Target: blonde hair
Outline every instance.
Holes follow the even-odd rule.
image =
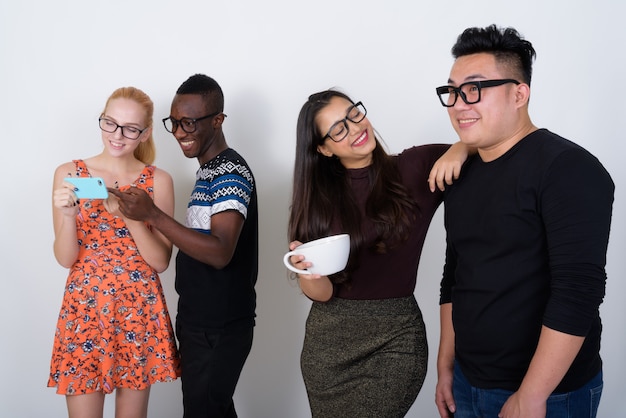
[[[101,115],[104,115],[111,100],[122,98],[129,99],[134,101],[144,108],[146,115],[145,123],[147,128],[153,126],[153,114],[154,106],[152,101],[148,95],[138,88],[132,87],[121,87],[114,91],[107,100],[104,110]],[[149,138],[145,141],[140,143],[134,152],[134,156],[145,164],[150,165],[154,162],[156,155],[156,151],[152,133],[151,131]]]

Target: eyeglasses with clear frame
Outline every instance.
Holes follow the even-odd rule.
[[[115,122],[105,117],[99,117],[99,126],[101,130],[105,132],[112,133],[116,132],[118,128],[121,130],[121,134],[126,138],[133,140],[138,139],[143,132],[149,128],[140,129],[136,127],[132,126],[125,126],[119,125]]]
[[[189,118],[185,117],[178,120],[170,116],[166,118],[162,119],[165,129],[170,133],[174,133],[177,129],[179,125],[185,133],[192,133],[196,131],[197,127],[197,122],[213,117],[221,113],[221,111],[218,111],[202,117],[196,118]]]
[[[489,80],[471,81],[464,83],[457,87],[451,86],[443,86],[435,88],[441,102],[444,107],[453,107],[457,101],[459,95],[465,104],[473,104],[478,103],[481,99],[481,92],[482,88],[495,87],[509,83],[513,83],[517,85],[522,84],[518,81],[513,79],[499,79],[495,80]]]
[[[330,128],[327,133],[322,139],[330,138],[333,142],[340,142],[347,137],[349,130],[349,126],[346,121],[349,121],[355,123],[359,123],[366,117],[367,111],[363,104],[360,101],[348,108],[345,118],[334,123]]]

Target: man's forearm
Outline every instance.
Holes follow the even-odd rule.
[[[584,341],[584,337],[567,334],[543,326],[538,345],[527,372],[518,391],[525,396],[529,396],[535,399],[540,398],[545,401],[559,384],[567,372],[581,348]]]

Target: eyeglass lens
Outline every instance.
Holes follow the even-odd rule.
[[[447,86],[438,87],[436,91],[443,106],[448,107],[454,106],[459,96],[467,104],[473,104],[478,103],[481,99],[481,90],[484,88],[500,86],[508,83],[512,83],[517,85],[521,83],[514,79],[499,79],[495,80],[490,80],[472,81],[461,84],[459,87]]]
[[[163,120],[164,125],[166,130],[171,133],[175,132],[176,129],[180,126],[185,132],[189,133],[193,133],[196,129],[196,120],[189,118],[184,118],[180,120],[174,119],[170,117]]]
[[[196,131],[197,127],[197,122],[213,117],[221,113],[222,112],[218,111],[205,116],[197,118],[183,118],[179,120],[171,117],[171,116],[162,120],[165,128],[169,133],[174,133],[179,126],[187,133],[192,133]]]
[[[350,107],[347,112],[345,118],[337,122],[331,126],[327,135],[335,142],[339,142],[343,140],[348,135],[349,131],[349,127],[346,121],[350,121],[354,123],[359,123],[365,118],[366,114],[366,110],[364,106],[360,101],[358,103]]]
[[[100,129],[104,131],[110,133],[114,133],[119,127],[121,130],[121,135],[129,139],[137,139],[141,134],[144,131],[136,127],[128,126],[123,126],[119,125],[111,120],[106,118],[100,118],[99,123]]]
[[[449,86],[440,87],[437,91],[441,101],[444,106],[453,106],[456,102],[460,93],[463,101],[467,104],[474,104],[480,101],[481,93],[480,84],[471,82],[462,84],[459,88],[456,88]]]

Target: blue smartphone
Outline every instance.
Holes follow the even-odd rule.
[[[74,185],[77,198],[82,199],[105,199],[109,196],[103,179],[99,177],[70,177],[63,179],[66,181]]]

